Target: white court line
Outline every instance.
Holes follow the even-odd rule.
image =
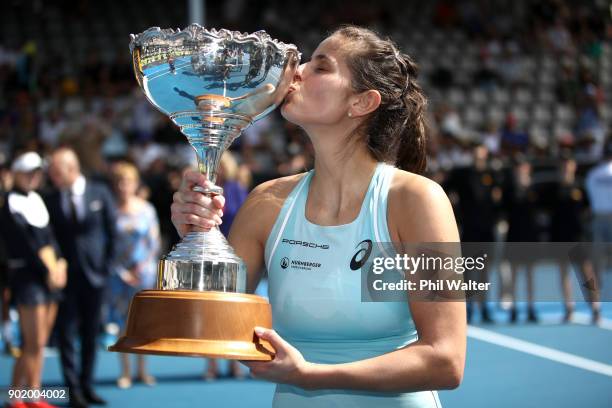
[[[607,376],[612,377],[612,365],[599,362],[547,347],[498,333],[493,331],[469,325],[468,328],[468,336],[486,342],[547,359]]]
[[[573,316],[569,323],[586,326],[589,326],[606,330],[612,330],[612,320],[606,318],[602,318],[598,324],[592,324],[592,317],[590,313],[580,312],[574,312]],[[542,313],[538,315],[540,319],[538,323],[539,326],[558,326],[562,324],[566,324],[562,321],[562,316],[558,313]]]
[[[168,70],[163,70],[149,76],[150,80],[156,79],[169,74],[172,72],[170,69],[166,69]],[[175,66],[175,72],[177,72],[181,69],[191,64],[189,62],[179,66]]]

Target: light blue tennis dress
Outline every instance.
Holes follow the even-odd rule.
[[[361,302],[361,266],[365,256],[377,242],[391,242],[387,224],[387,196],[395,168],[387,164],[379,163],[370,183],[358,217],[352,223],[335,226],[319,226],[308,221],[305,216],[305,204],[314,170],[309,171],[297,184],[284,203],[266,243],[265,259],[269,277],[269,293],[275,331],[300,351],[308,362],[330,364],[345,363],[374,357],[400,348],[417,340],[418,336],[407,302]],[[441,407],[436,391],[425,391],[409,393],[387,393],[346,390],[326,390],[308,391],[292,386],[281,384],[276,387],[273,406],[278,408],[359,407],[389,407],[436,408]]]

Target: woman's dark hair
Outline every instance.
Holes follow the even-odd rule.
[[[358,93],[374,89],[381,94],[381,105],[363,125],[362,132],[366,138],[368,148],[377,160],[392,163],[404,170],[416,173],[422,173],[426,166],[425,111],[427,100],[416,80],[418,73],[417,65],[409,56],[399,51],[396,45],[390,39],[384,39],[369,29],[348,25],[338,29],[331,35],[339,35],[350,41],[346,57],[348,66],[351,72],[354,91]]]

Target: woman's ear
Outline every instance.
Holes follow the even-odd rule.
[[[376,110],[380,106],[381,102],[381,96],[378,90],[369,90],[353,96],[353,99],[350,106],[349,111],[352,117],[357,117],[364,116]]]

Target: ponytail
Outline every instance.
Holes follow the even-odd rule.
[[[342,36],[350,41],[347,62],[352,75],[354,91],[358,93],[373,89],[377,90],[381,95],[381,104],[362,125],[361,133],[363,133],[368,149],[377,160],[395,164],[398,168],[419,174],[424,172],[426,165],[426,134],[424,117],[427,100],[416,80],[418,73],[417,65],[408,55],[401,53],[391,40],[383,39],[371,30],[354,26],[343,26],[333,34]]]

